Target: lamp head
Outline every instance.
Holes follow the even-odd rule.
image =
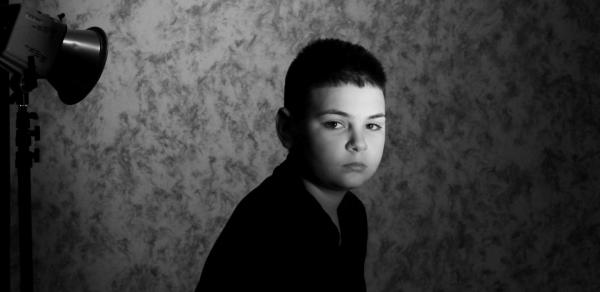
[[[7,23],[2,25],[2,30],[7,32],[0,39],[0,66],[13,73],[22,74],[28,67],[28,57],[33,56],[35,60],[35,77],[47,79],[57,92],[62,102],[69,105],[75,104],[87,96],[99,79],[104,68],[107,56],[107,37],[103,30],[97,27],[92,27],[85,30],[68,30],[65,24],[53,18],[38,11],[24,7],[19,4],[12,4],[2,7],[2,18]]]

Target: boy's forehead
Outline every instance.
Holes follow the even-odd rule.
[[[345,84],[337,86],[325,86],[316,88],[311,91],[308,109],[310,115],[318,114],[322,111],[336,110],[356,115],[362,115],[385,114],[385,101],[383,92],[379,87],[367,85],[361,87],[351,84]]]

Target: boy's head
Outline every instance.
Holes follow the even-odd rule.
[[[362,46],[335,39],[319,39],[308,44],[297,56],[291,64],[286,75],[284,90],[284,107],[295,117],[302,116],[307,108],[308,97],[312,89],[321,87],[351,84],[360,87],[367,85],[377,87],[385,91],[386,76],[380,62]]]
[[[334,39],[326,39],[313,42],[303,49],[292,63],[286,76],[284,99],[284,108],[279,110],[277,118],[277,131],[282,142],[301,171],[304,178],[321,187],[333,190],[346,190],[360,186],[373,175],[381,159],[385,138],[385,107],[384,92],[386,77],[381,65],[377,59],[361,46]]]

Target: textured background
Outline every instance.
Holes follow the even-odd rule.
[[[40,114],[42,161],[32,169],[35,284],[37,291],[191,291],[196,284],[209,249],[238,201],[269,174],[286,155],[274,133],[274,114],[282,104],[283,81],[287,67],[300,48],[315,37],[337,37],[362,44],[381,59],[388,74],[388,142],[381,169],[369,185],[356,192],[368,208],[370,231],[366,275],[369,291],[597,291],[600,287],[600,11],[598,1],[476,1],[274,1],[63,0],[29,1],[24,1],[50,15],[66,12],[65,22],[74,30],[100,25],[108,34],[110,50],[106,67],[98,85],[86,99],[73,106],[63,105],[46,81],[33,94],[30,108]],[[11,290],[18,288],[18,249],[16,217],[16,178],[11,183]]]

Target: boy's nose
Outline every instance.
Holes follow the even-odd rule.
[[[349,138],[350,138],[346,145],[346,148],[348,151],[355,152],[365,151],[367,148],[367,144],[365,140],[364,135],[358,130],[352,130]]]

